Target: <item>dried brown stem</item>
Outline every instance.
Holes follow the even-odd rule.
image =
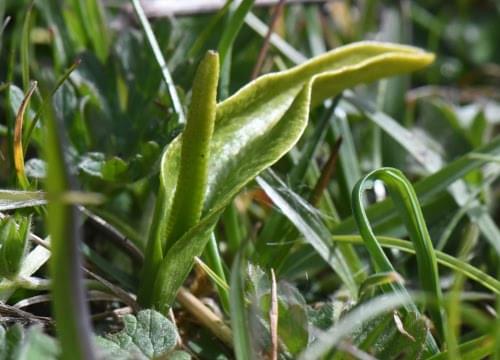
[[[338,157],[339,150],[342,142],[342,138],[340,136],[336,141],[331,151],[329,158],[327,162],[324,166],[322,170],[321,174],[311,195],[310,202],[313,205],[317,205],[322,195],[334,173]]]
[[[215,336],[228,346],[232,348],[232,334],[231,330],[223,321],[220,317],[219,317],[196,297],[185,288],[182,287],[177,294],[177,301],[205,327],[209,329]]]
[[[270,44],[270,38],[273,32],[278,20],[282,14],[283,10],[286,0],[279,0],[279,1],[275,8],[265,37],[261,48],[258,55],[257,61],[252,72],[251,79],[255,79],[259,74],[262,68],[265,59],[267,55]]]

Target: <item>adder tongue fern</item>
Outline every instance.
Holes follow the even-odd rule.
[[[202,211],[207,183],[209,152],[209,146],[213,133],[216,110],[216,100],[219,71],[219,55],[215,52],[209,51],[202,60],[195,75],[192,92],[192,99],[187,118],[187,122],[181,138],[174,141],[181,141],[181,151],[179,169],[179,175],[175,178],[169,177],[175,190],[170,211],[166,211],[164,191],[165,184],[161,184],[151,233],[146,254],[147,261],[143,270],[143,278],[150,280],[143,283],[139,293],[139,301],[145,306],[153,306],[153,288],[150,282],[161,283],[162,274],[158,270],[161,261],[170,248],[182,235],[199,221]]]
[[[180,171],[170,214],[166,230],[166,247],[168,250],[170,244],[179,238],[199,221],[203,205],[208,173],[209,147],[214,128],[216,109],[217,86],[219,74],[219,55],[215,52],[209,50],[200,64],[195,75],[192,92],[192,99],[187,118],[187,123],[182,136]]]

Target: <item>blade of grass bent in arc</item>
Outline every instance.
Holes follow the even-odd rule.
[[[380,168],[368,174],[358,182],[353,190],[352,198],[353,213],[361,235],[369,252],[376,271],[381,272],[395,271],[392,265],[382,249],[371,227],[363,205],[363,194],[365,190],[371,187],[374,180],[382,180],[388,188],[395,205],[403,219],[416,250],[418,272],[422,289],[431,295],[435,301],[429,310],[441,336],[444,332],[443,323],[443,315],[439,307],[442,301],[442,296],[439,279],[436,257],[434,250],[416,194],[411,184],[399,170],[391,168]],[[401,286],[395,286],[396,290],[401,290]]]
[[[447,189],[447,187],[473,170],[478,168],[487,162],[484,159],[470,158],[467,154],[451,162],[433,174],[421,180],[414,184],[414,188],[421,204],[426,204],[437,194]],[[388,199],[381,202],[369,206],[366,211],[371,223],[374,227],[394,219],[398,216],[392,205],[392,200]],[[475,150],[474,152],[483,154],[496,155],[500,154],[500,136],[497,136],[487,144]],[[357,231],[354,217],[351,216],[334,227],[334,234],[347,234]]]
[[[51,249],[50,270],[53,283],[52,292],[57,333],[62,347],[61,359],[95,359],[94,353],[89,311],[84,290],[81,253],[80,254],[81,235],[78,229],[78,212],[75,205],[66,204],[62,197],[63,193],[69,190],[75,190],[76,186],[67,171],[68,167],[65,163],[63,145],[63,140],[61,132],[62,126],[57,123],[50,108],[46,112],[47,140],[45,148],[48,167],[48,173],[46,186],[50,201],[48,205],[48,225],[51,238]]]
[[[346,98],[353,104],[364,112],[368,118],[379,126],[398,142],[429,172],[435,172],[442,168],[444,162],[440,154],[430,149],[394,120],[385,114],[377,111],[368,103],[349,95]],[[482,233],[500,255],[500,231],[487,211],[477,212],[473,210],[468,210],[467,214],[473,222],[477,223],[480,228]],[[463,181],[459,181],[448,187],[448,191],[459,206],[463,206],[467,200],[469,192],[466,185]],[[479,201],[473,199],[471,206],[475,207],[480,205]]]
[[[210,146],[210,153],[207,189],[205,193],[201,223],[208,217],[212,218],[212,227],[218,219],[212,215],[223,210],[236,194],[262,171],[277,161],[295,145],[307,125],[310,107],[336,95],[344,89],[364,82],[368,82],[382,77],[416,70],[429,64],[433,59],[433,55],[411,47],[373,42],[361,42],[337,49],[313,59],[299,66],[283,72],[265,75],[250,83],[228,99],[217,105],[213,137]],[[178,249],[176,244],[169,249],[162,262],[162,272],[171,269],[177,274],[185,274],[180,280],[170,275],[164,275],[166,283],[160,291],[163,299],[172,301],[179,286],[178,282],[182,283],[192,267],[194,256],[198,256],[202,253],[193,252],[183,259],[173,249],[186,251],[186,248]],[[165,196],[163,210],[167,215],[171,209],[181,163],[180,156],[181,138],[177,138],[169,146],[162,159],[161,180]],[[193,251],[202,251],[208,238],[192,236],[189,246]],[[186,246],[189,241],[185,239],[186,234],[178,241]]]

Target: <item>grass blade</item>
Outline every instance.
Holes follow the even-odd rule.
[[[160,67],[165,82],[167,86],[168,92],[173,108],[174,112],[178,117],[178,121],[181,123],[185,123],[185,117],[181,102],[174,83],[159,45],[149,22],[140,3],[140,0],[131,0],[133,6],[138,17],[152,51],[158,64]]]
[[[232,49],[237,36],[244,22],[245,17],[252,7],[255,0],[237,0],[232,5],[238,6],[233,10],[230,6],[229,13],[229,17],[227,25],[225,27],[218,46],[218,50],[220,54],[221,62],[221,73],[219,97],[222,100],[226,99],[229,95],[229,90],[230,74],[232,53]]]
[[[439,251],[435,251],[437,262],[442,265],[465,276],[497,294],[500,294],[500,281],[469,264],[443,252]],[[377,240],[382,247],[393,248],[405,252],[415,254],[415,249],[413,244],[409,241],[386,236],[377,236]],[[362,237],[358,235],[332,235],[332,241],[336,242],[356,244],[360,245],[364,244]]]
[[[435,301],[430,308],[433,320],[442,337],[444,333],[443,316],[439,307],[442,302],[442,296],[435,252],[423,216],[419,203],[412,185],[400,171],[392,168],[381,168],[370,173],[360,180],[353,190],[352,199],[353,213],[374,265],[376,272],[390,272],[395,271],[392,265],[382,249],[371,227],[363,205],[363,192],[372,186],[374,180],[382,180],[386,184],[397,208],[403,219],[416,250],[418,271],[422,289],[432,296]],[[402,287],[394,287],[397,289]]]
[[[357,295],[357,285],[351,273],[347,264],[338,250],[331,247],[326,240],[329,238],[329,232],[320,219],[315,216],[315,211],[309,206],[298,196],[287,190],[286,185],[270,170],[256,180],[273,202],[294,225],[304,237],[313,247],[323,259],[340,277],[353,296]]]
[[[230,282],[230,304],[231,326],[233,333],[233,339],[235,355],[236,359],[241,360],[249,360],[254,359],[249,330],[250,329],[247,310],[245,306],[244,281],[246,277],[245,265],[246,261],[243,257],[241,250],[237,255],[232,266]]]
[[[54,311],[57,324],[57,333],[61,341],[62,351],[62,359],[95,359],[89,313],[83,283],[82,262],[80,250],[81,236],[78,226],[78,212],[75,205],[70,205],[64,202],[62,198],[63,193],[69,190],[76,190],[76,185],[68,173],[68,167],[65,163],[64,154],[62,127],[53,116],[51,111],[47,111],[46,123],[47,127],[47,141],[45,150],[48,167],[47,190],[51,200],[48,206],[48,217],[49,231],[51,235],[51,245],[52,255],[50,263],[50,267],[53,284],[52,290]]]

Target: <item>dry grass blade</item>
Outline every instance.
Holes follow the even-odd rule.
[[[197,298],[185,288],[181,288],[177,295],[177,301],[203,325],[207,328],[226,345],[232,348],[233,346],[232,333],[230,328],[225,324],[223,320],[214,313]]]
[[[44,326],[53,326],[53,321],[51,318],[38,316],[32,314],[28,312],[22,310],[14,306],[8,305],[0,301],[0,314],[2,318],[2,322],[7,320],[13,318],[12,320],[21,321],[30,324],[41,324]]]
[[[263,44],[259,52],[258,56],[257,61],[252,72],[251,79],[255,79],[259,74],[260,72],[268,51],[270,43],[270,38],[273,32],[278,20],[282,14],[283,10],[286,0],[279,0],[279,1],[274,10],[268,29],[267,33],[264,39]]]
[[[342,137],[339,137],[336,141],[331,151],[329,158],[323,168],[321,174],[311,195],[310,203],[315,206],[317,205],[324,191],[327,187],[330,180],[334,174],[337,162],[340,147],[342,143]]]
[[[28,188],[28,181],[25,174],[24,163],[24,154],[22,142],[22,134],[24,118],[24,115],[31,97],[37,87],[37,82],[33,81],[17,112],[15,123],[13,150],[14,154],[14,164],[17,176],[21,187],[25,189]]]
[[[78,208],[82,213],[86,215],[93,225],[100,229],[107,235],[109,240],[129,254],[132,259],[137,263],[142,264],[144,260],[144,256],[142,252],[133,242],[120,232],[108,222],[101,217],[95,214],[85,207],[80,205]]]

